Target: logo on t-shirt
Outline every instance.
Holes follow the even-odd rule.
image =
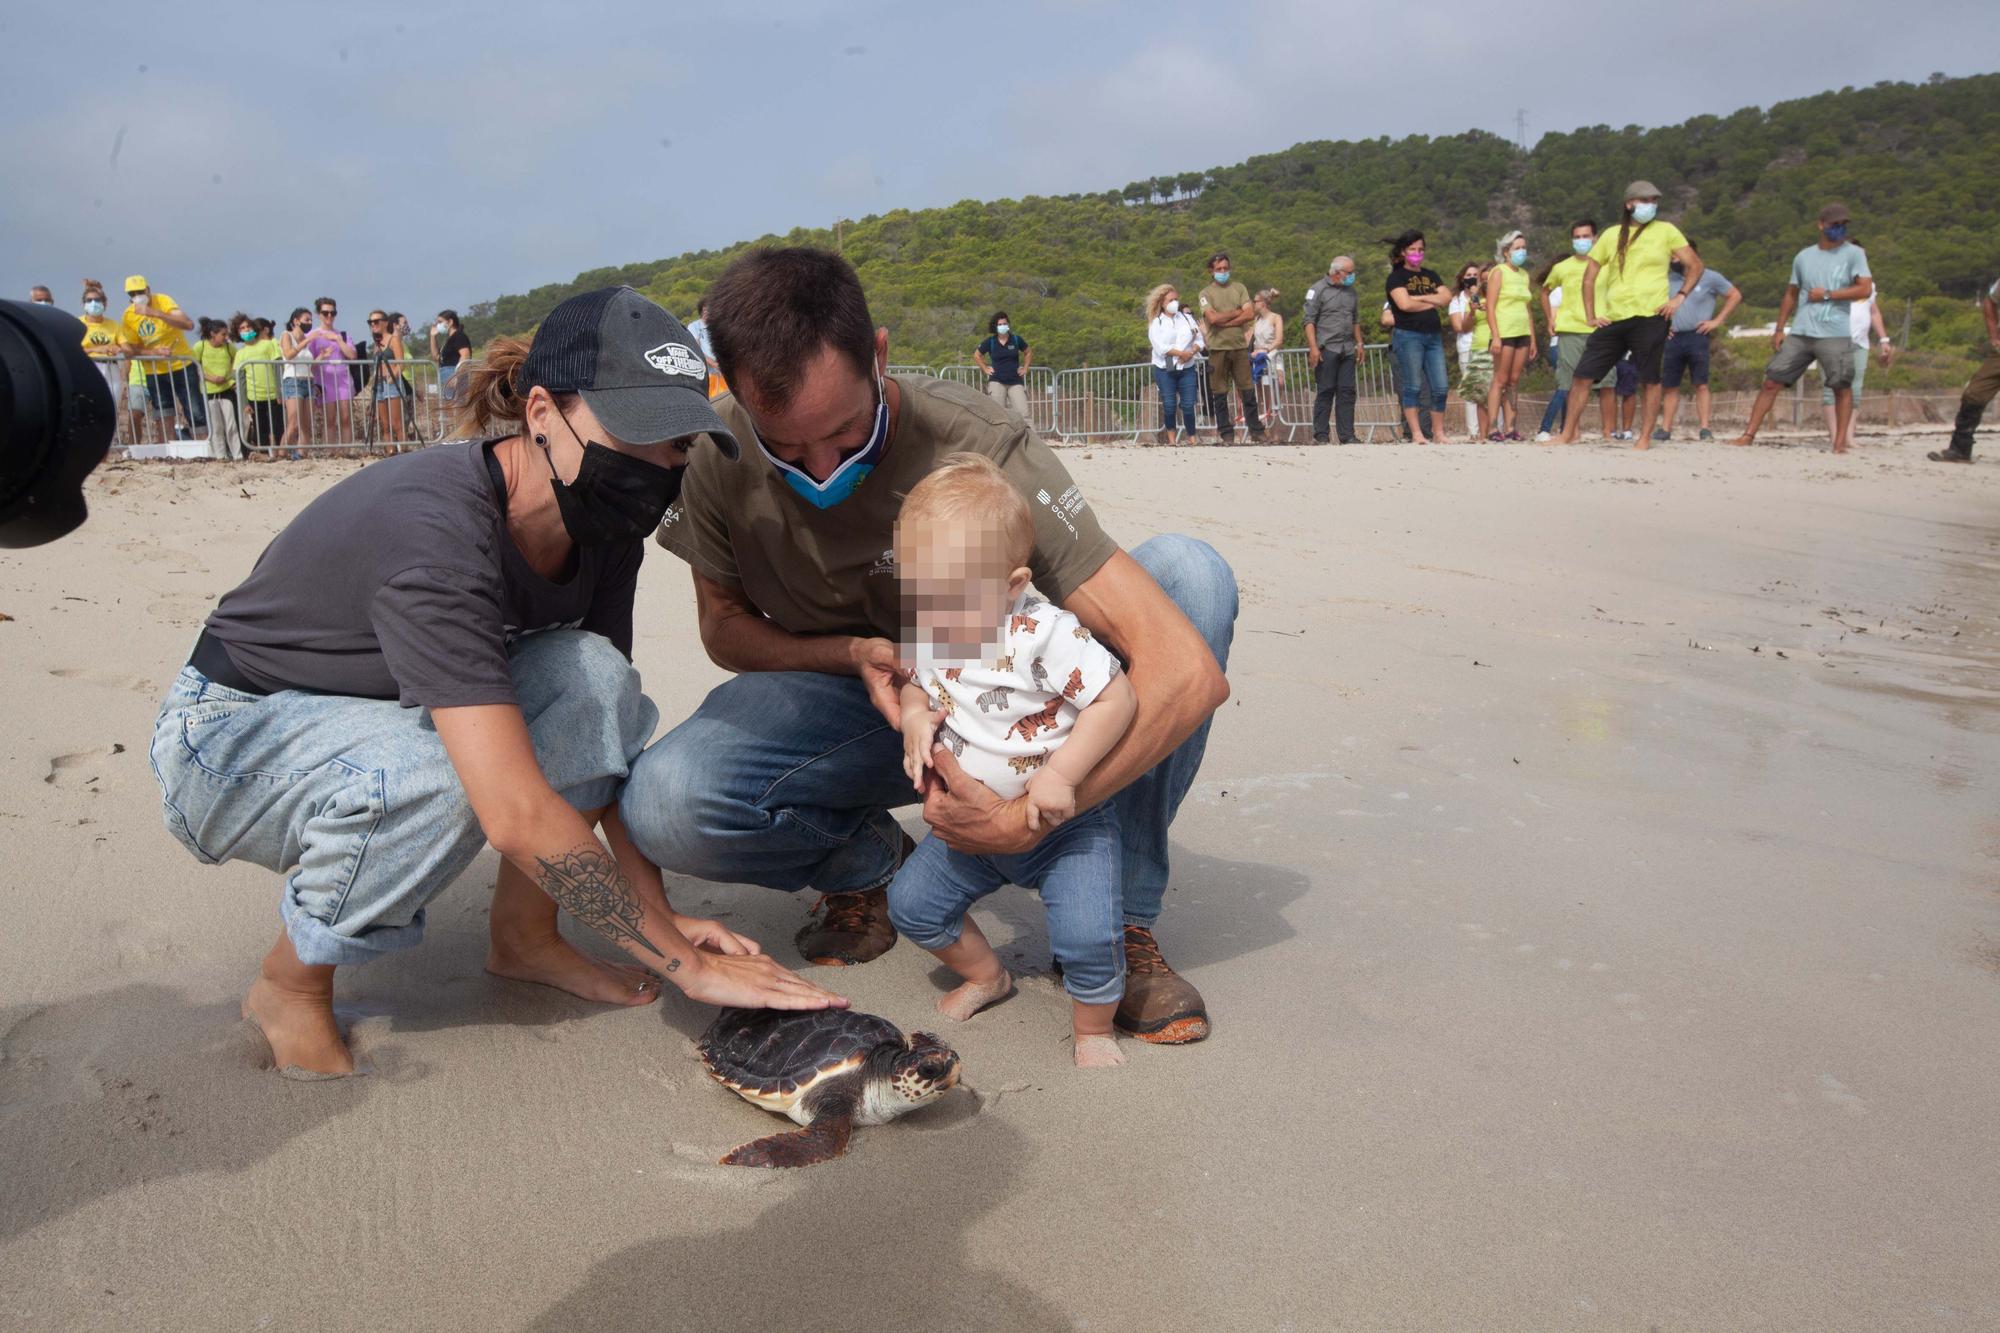
[[[644,354],[647,362],[663,374],[705,377],[705,362],[685,345],[677,343],[667,343],[650,350]]]
[[[885,550],[875,559],[868,572],[870,576],[883,575],[894,577],[897,572],[897,564],[894,549],[890,548]]]
[[[1036,496],[1037,502],[1047,507],[1070,532],[1073,538],[1080,536],[1071,519],[1087,505],[1078,487],[1072,484],[1060,498],[1053,497],[1044,489],[1038,489]]]

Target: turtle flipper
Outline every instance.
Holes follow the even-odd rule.
[[[723,1165],[782,1168],[806,1166],[833,1159],[843,1154],[847,1146],[853,1125],[852,1114],[821,1116],[806,1128],[764,1137],[742,1145],[720,1159]]]

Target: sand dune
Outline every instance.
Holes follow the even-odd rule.
[[[341,1000],[366,1077],[310,1086],[272,1078],[235,1005],[278,918],[269,874],[196,865],[163,832],[145,750],[155,705],[207,610],[294,511],[352,464],[111,466],[91,482],[91,523],[60,547],[0,554],[0,844],[10,880],[0,962],[0,1328],[102,1328],[1860,1329],[2000,1326],[2000,895],[2000,467],[1942,468],[1921,461],[1940,438],[1871,439],[1844,459],[1816,447],[1067,450],[1084,490],[1127,544],[1169,529],[1205,536],[1236,564],[1244,591],[1229,703],[1181,821],[1162,945],[1210,999],[1217,1035],[1194,1049],[1132,1047],[1121,1071],[1075,1072],[1037,903],[1020,891],[990,900],[988,933],[1027,975],[1021,998],[953,1031],[969,1085],[923,1113],[860,1135],[847,1159],[797,1174],[725,1170],[714,1159],[779,1122],[707,1082],[687,1048],[707,1017],[680,1000],[611,1012],[482,972],[490,852],[435,906],[423,949],[344,977]],[[698,649],[685,571],[655,550],[642,577],[638,661],[670,722],[720,677]],[[906,942],[875,965],[826,975],[858,1004],[910,1026],[926,1021],[945,974]],[[677,904],[722,915],[787,959],[804,904],[764,890],[670,881]]]

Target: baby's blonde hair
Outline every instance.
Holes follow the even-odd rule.
[[[908,493],[899,514],[898,531],[908,521],[987,520],[997,531],[1008,571],[1028,564],[1035,540],[1033,517],[1026,500],[989,456],[964,450],[947,456]]]

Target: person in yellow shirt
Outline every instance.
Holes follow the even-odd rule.
[[[125,395],[125,372],[122,363],[123,354],[120,343],[120,327],[106,316],[107,303],[103,286],[94,279],[85,279],[81,297],[84,332],[81,342],[82,349],[98,367],[111,391],[114,403],[122,401]]]
[[[1673,223],[1656,219],[1661,191],[1648,180],[1635,180],[1626,188],[1620,224],[1598,237],[1587,258],[1582,287],[1585,317],[1593,329],[1574,373],[1588,382],[1599,378],[1630,353],[1644,398],[1634,447],[1647,450],[1661,402],[1661,369],[1669,322],[1701,277],[1705,265]],[[1575,443],[1586,397],[1577,394],[1571,398],[1562,443]],[[1680,289],[1669,296],[1669,267],[1678,262],[1684,272]],[[1608,269],[1612,282],[1608,295],[1600,293],[1600,274]]]
[[[207,422],[203,399],[185,332],[194,328],[194,323],[169,296],[153,291],[144,275],[129,276],[124,285],[129,304],[122,321],[121,342],[141,362],[152,409],[165,415],[173,415],[177,405],[184,422],[177,431],[191,425],[195,431],[205,431]]]
[[[1514,229],[1501,237],[1496,245],[1495,262],[1485,276],[1485,321],[1494,368],[1487,398],[1487,413],[1490,424],[1489,441],[1521,441],[1517,384],[1526,367],[1540,352],[1531,316],[1532,286],[1527,269],[1528,250],[1526,233]]]
[[[1579,219],[1570,227],[1571,250],[1546,267],[1538,279],[1546,325],[1551,331],[1550,356],[1556,367],[1556,389],[1542,420],[1536,442],[1550,443],[1564,424],[1574,376],[1592,328],[1585,316],[1581,288],[1590,252],[1596,244],[1598,230],[1594,219]],[[1615,374],[1607,373],[1596,385],[1599,392],[1601,429],[1608,440],[1616,423]],[[1608,294],[1607,275],[1600,275],[1599,292]],[[1581,392],[1586,400],[1590,389],[1587,384]]]

